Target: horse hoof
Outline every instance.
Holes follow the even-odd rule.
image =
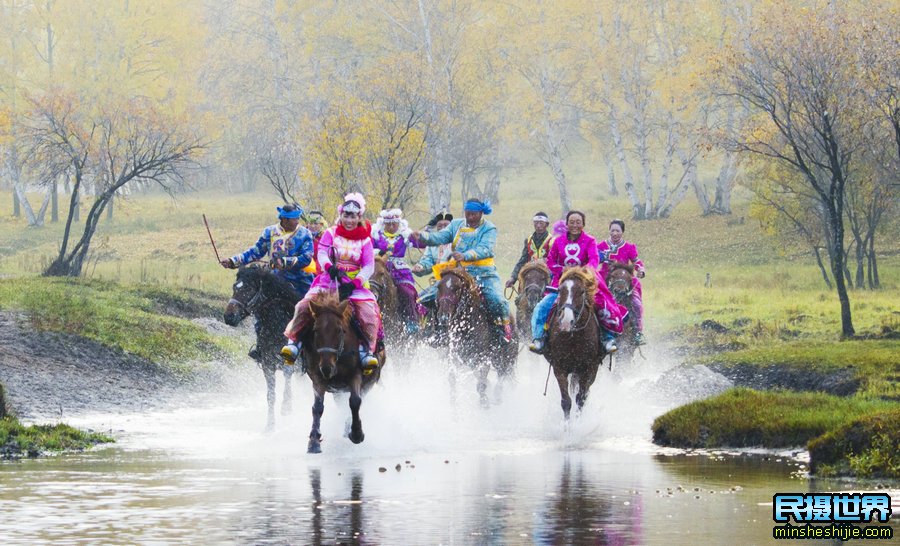
[[[364,433],[361,430],[357,433],[353,432],[349,435],[349,439],[355,444],[359,444],[363,442],[365,437]]]
[[[316,442],[315,443],[311,442],[310,442],[308,446],[307,454],[319,454],[322,452],[320,443]]]
[[[274,423],[268,423],[265,427],[263,431],[264,434],[270,434],[274,431],[275,425],[274,427]]]
[[[281,408],[281,415],[284,416],[290,415],[292,412],[292,405],[288,403],[284,403]]]

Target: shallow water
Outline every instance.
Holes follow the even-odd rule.
[[[689,381],[662,380],[665,359],[653,357],[614,377],[603,371],[583,414],[564,426],[555,384],[542,396],[547,365],[532,355],[521,355],[517,382],[504,390],[501,402],[486,411],[477,406],[473,380],[463,374],[455,403],[448,393],[447,378],[435,353],[424,351],[411,370],[386,369],[382,382],[364,400],[362,412],[366,441],[358,447],[342,436],[349,412],[345,399],[326,399],[323,454],[305,454],[312,397],[306,378],[295,380],[295,413],[279,419],[275,432],[263,434],[265,414],[262,373],[247,367],[243,389],[211,395],[187,407],[147,414],[82,416],[68,423],[114,433],[119,443],[90,452],[0,465],[0,544],[133,544],[489,544],[546,543],[569,544],[763,544],[771,542],[773,493],[847,489],[850,485],[804,479],[802,461],[779,455],[691,454],[657,448],[650,443],[651,419],[679,401],[708,394],[726,385],[703,373]]]

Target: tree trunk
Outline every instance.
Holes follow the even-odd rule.
[[[662,211],[666,209],[669,196],[668,180],[675,151],[675,140],[674,121],[670,112],[668,122],[665,156],[660,177],[658,198],[656,207],[652,213],[652,218],[657,218],[661,216]]]
[[[857,267],[856,272],[856,288],[861,290],[865,288],[865,274],[864,263],[866,256],[866,244],[857,239],[856,252],[856,263]]]
[[[617,113],[614,107],[611,107],[611,111],[609,120],[611,136],[612,136],[616,154],[623,172],[625,189],[632,207],[632,219],[638,220],[643,218],[642,210],[640,206],[640,202],[634,185],[634,181],[625,151],[621,133],[618,126]]]
[[[113,220],[114,198],[110,199],[107,208],[106,206],[107,218],[108,222]]]
[[[825,283],[828,290],[831,291],[833,287],[832,284],[822,260],[820,251],[818,246],[813,246],[813,249],[816,260],[819,267]]]
[[[677,152],[683,169],[683,174],[681,179],[673,192],[668,204],[659,212],[659,218],[668,218],[671,214],[676,206],[682,202],[686,195],[690,187],[696,184],[697,176],[697,170],[695,157],[687,155],[682,149]]]
[[[844,231],[841,213],[836,211],[833,207],[829,207],[828,214],[828,227],[832,232],[830,257],[832,274],[839,297],[841,312],[841,322],[842,338],[852,337],[855,333],[852,323],[852,320],[849,297],[845,280],[845,259],[843,245]],[[849,280],[849,274],[846,278]]]
[[[58,207],[58,182],[55,177],[52,182],[51,189],[51,222],[56,224],[59,220]]]
[[[21,208],[17,192],[14,189],[13,194],[13,216],[17,218],[21,216]]]
[[[721,214],[731,214],[730,202],[732,189],[736,175],[737,159],[737,153],[731,150],[726,150],[722,165],[716,180],[714,203],[709,210],[710,213]],[[730,136],[734,131],[734,126],[735,108],[732,106],[727,110],[725,132]]]
[[[603,157],[607,170],[608,188],[608,192],[610,196],[618,196],[619,194],[616,184],[614,168],[613,161],[609,154],[610,153],[603,152]]]
[[[881,289],[877,263],[877,258],[875,250],[874,239],[875,239],[874,234],[869,239],[869,249],[868,253],[869,259],[869,273],[871,281],[871,289]]]

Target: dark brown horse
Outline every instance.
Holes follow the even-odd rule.
[[[349,403],[352,415],[349,437],[354,444],[362,443],[364,436],[359,411],[363,396],[379,379],[385,360],[385,350],[381,346],[376,353],[379,367],[367,375],[363,373],[359,358],[358,349],[361,338],[357,327],[352,324],[353,309],[349,301],[340,302],[335,293],[319,292],[309,302],[312,319],[311,325],[302,333],[304,358],[308,365],[308,374],[312,383],[315,397],[312,408],[313,422],[309,437],[308,453],[320,453],[322,437],[320,430],[320,422],[324,409],[324,396],[326,392],[350,392]]]
[[[415,348],[415,338],[406,332],[405,323],[400,310],[398,288],[387,266],[387,261],[378,255],[375,259],[375,270],[369,281],[370,289],[376,297],[382,317],[385,337],[392,347],[392,365],[401,362],[407,364]]]
[[[442,271],[437,293],[437,328],[446,332],[451,358],[454,362],[464,364],[475,372],[477,381],[477,389],[482,406],[487,407],[490,403],[487,396],[487,377],[492,364],[502,382],[510,378],[514,370],[518,349],[516,342],[504,343],[499,339],[496,326],[492,322],[475,279],[462,267]],[[451,373],[451,389],[455,391],[455,376]]]
[[[289,283],[279,277],[270,268],[254,265],[239,268],[233,288],[233,293],[224,313],[224,322],[231,326],[236,326],[251,313],[256,318],[256,359],[262,370],[266,381],[268,410],[266,429],[271,431],[275,422],[276,382],[275,375],[278,368],[283,371],[285,378],[281,413],[285,415],[291,411],[292,401],[291,379],[296,366],[284,365],[278,351],[284,342],[283,330],[293,315],[294,307],[301,297]]]
[[[516,317],[520,339],[527,341],[531,341],[531,318],[535,307],[543,297],[543,293],[552,276],[550,270],[542,260],[536,260],[525,264],[520,271],[518,277],[516,304],[517,312]]]
[[[629,363],[637,347],[634,337],[636,332],[635,328],[634,311],[632,299],[633,288],[634,264],[615,261],[610,261],[606,279],[607,285],[618,303],[627,308],[632,320],[627,321],[624,326],[624,330],[617,342],[618,349],[617,354],[617,360],[622,359]]]
[[[578,267],[567,270],[560,279],[558,296],[554,310],[549,319],[549,334],[544,354],[551,366],[560,389],[562,410],[568,420],[572,404],[570,390],[574,390],[578,411],[582,408],[588,396],[589,390],[595,380],[599,367],[604,356],[601,340],[601,327],[596,315],[594,300],[597,288],[596,272],[592,268]]]

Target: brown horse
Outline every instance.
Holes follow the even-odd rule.
[[[482,407],[490,406],[487,394],[487,377],[492,364],[502,382],[510,378],[514,369],[518,351],[516,342],[506,343],[498,339],[497,328],[491,320],[479,288],[474,278],[462,266],[442,272],[437,291],[437,328],[446,333],[452,359],[458,363],[463,363],[475,371],[477,380],[477,389]],[[455,376],[451,373],[451,390],[455,390]]]
[[[382,317],[386,337],[392,340],[397,339],[402,331],[402,322],[399,315],[397,288],[388,269],[386,259],[377,255],[375,259],[374,271],[369,280],[370,290],[376,297]]]
[[[609,268],[606,278],[607,285],[618,303],[627,309],[632,319],[625,323],[623,334],[619,336],[617,361],[621,357],[626,363],[630,361],[637,347],[634,338],[635,332],[634,310],[632,301],[634,270],[634,264],[626,263],[613,260],[609,262]]]
[[[542,260],[536,260],[525,264],[519,272],[517,290],[519,294],[515,299],[517,311],[516,319],[518,326],[517,330],[521,339],[525,341],[531,341],[531,318],[535,307],[543,297],[543,293],[552,276],[550,270]]]
[[[313,422],[309,437],[308,453],[320,453],[322,437],[320,430],[320,420],[324,410],[324,396],[326,392],[350,392],[349,403],[352,415],[349,437],[353,443],[359,444],[365,439],[359,412],[363,395],[378,381],[385,361],[385,350],[380,346],[375,355],[379,362],[378,368],[368,375],[363,374],[358,352],[361,336],[352,322],[353,309],[349,301],[339,301],[336,295],[330,292],[320,292],[309,301],[312,323],[303,333],[303,353],[308,366],[308,374],[312,383],[315,397],[312,408]]]
[[[578,267],[567,270],[560,279],[558,296],[555,308],[549,319],[549,334],[544,354],[551,366],[560,389],[562,410],[568,420],[572,403],[570,392],[570,382],[575,391],[577,409],[581,410],[588,396],[589,390],[595,380],[600,365],[605,354],[601,341],[601,327],[597,318],[594,301],[597,288],[596,271],[587,267]]]

